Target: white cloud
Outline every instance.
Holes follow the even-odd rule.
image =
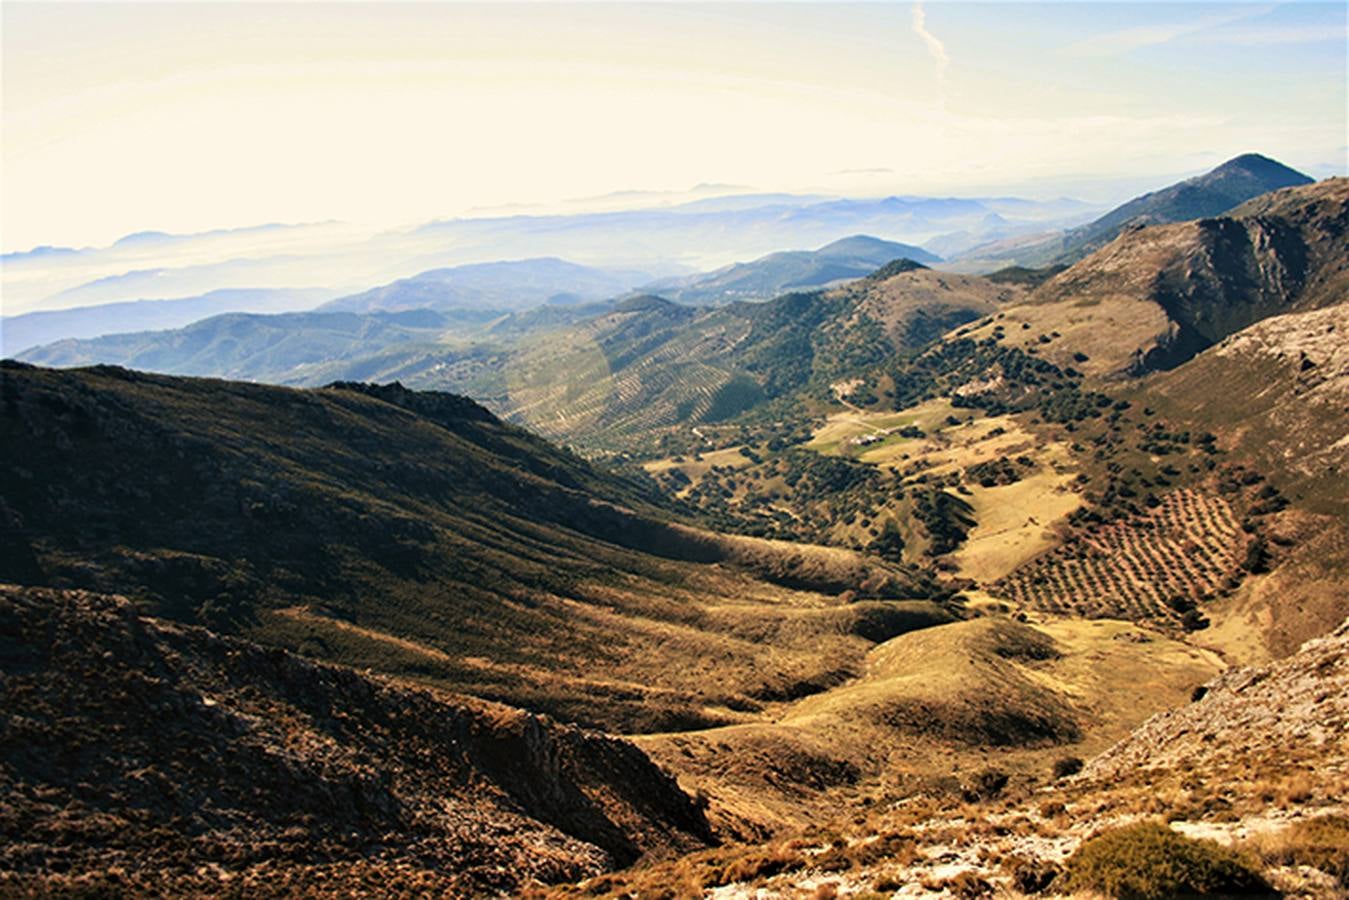
[[[912,9],[912,21],[914,33],[923,41],[936,64],[937,79],[940,86],[944,87],[946,71],[949,65],[949,58],[943,43],[926,28],[926,15],[922,2],[914,2]]]

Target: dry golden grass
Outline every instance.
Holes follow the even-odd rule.
[[[1056,543],[1052,527],[1081,505],[1082,497],[1070,489],[1074,476],[1049,469],[1043,469],[1012,484],[989,488],[973,487],[967,500],[973,508],[976,522],[965,543],[952,557],[959,567],[958,574],[985,583],[995,581]]]
[[[822,427],[817,430],[805,448],[827,455],[856,455],[864,452],[865,448],[852,443],[855,439],[913,425],[929,433],[945,426],[945,418],[955,412],[948,401],[936,400],[909,408],[901,412],[869,412],[853,408],[830,414]],[[881,443],[898,445],[913,442],[894,434]]]
[[[1154,711],[1186,701],[1192,688],[1218,671],[1212,655],[1121,622],[1054,622],[1036,629],[1004,619],[985,618],[915,631],[874,647],[856,676],[815,694],[770,705],[725,727],[636,738],[641,747],[679,776],[686,789],[704,792],[712,801],[708,816],[731,832],[749,836],[758,825],[784,829],[809,817],[863,814],[875,805],[930,789],[959,795],[988,763],[989,747],[998,748],[998,767],[1020,778],[1049,779],[1054,761],[1067,754],[1086,757],[1109,746]]]
[[[643,467],[648,473],[655,474],[677,469],[689,478],[690,484],[675,494],[679,497],[685,497],[691,489],[699,483],[708,472],[717,467],[726,467],[737,469],[749,466],[752,461],[742,454],[740,445],[706,452],[677,457],[670,457],[644,462]]]

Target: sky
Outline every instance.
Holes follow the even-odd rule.
[[[513,204],[539,206],[620,191],[686,191],[701,184],[853,195],[1014,193],[1028,196],[1087,195],[1133,179],[1195,173],[1248,150],[1262,152],[1319,177],[1345,171],[1346,157],[1346,5],[1342,3],[879,3],[701,4],[22,3],[0,3],[0,249],[103,245],[136,230],[190,232],[274,222],[411,223]]]

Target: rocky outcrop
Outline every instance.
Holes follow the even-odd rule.
[[[1092,761],[1084,772],[1085,778],[1108,780],[1147,769],[1173,767],[1183,763],[1188,769],[1213,772],[1222,770],[1215,756],[1233,757],[1292,746],[1341,764],[1349,758],[1349,619],[1331,634],[1305,643],[1297,654],[1270,666],[1230,669],[1196,692],[1197,699],[1187,706],[1155,715],[1122,741]]]

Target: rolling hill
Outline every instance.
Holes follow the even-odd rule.
[[[915,348],[952,327],[984,315],[1022,296],[1019,289],[969,276],[948,275],[908,262],[833,290],[788,294],[764,303],[736,303],[716,309],[696,310],[658,298],[635,298],[575,328],[545,336],[500,361],[501,375],[488,373],[455,388],[474,394],[509,418],[555,438],[598,449],[622,449],[675,429],[729,420],[776,398],[794,396],[809,385],[822,396],[829,396],[831,380],[895,354]]]
[[[796,834],[726,846],[615,873],[557,890],[557,896],[640,896],[672,886],[682,895],[797,896],[808,892],[902,897],[908,885],[939,896],[1278,896],[1335,900],[1349,887],[1349,869],[1344,852],[1349,826],[1340,800],[1349,781],[1349,693],[1349,628],[1349,621],[1273,665],[1229,669],[1194,691],[1190,701],[1158,714],[1093,758],[1062,754],[1035,774],[1019,775],[997,765],[960,770],[895,803],[875,803],[865,813],[818,819]],[[1065,666],[1064,644],[1012,630],[967,628],[1007,654],[989,659],[974,653],[967,663],[1029,674],[1044,686],[1055,683],[1042,675]],[[1094,860],[1120,872],[1104,884],[1088,879],[1085,846],[1115,845]],[[939,640],[936,631],[912,637]],[[1023,655],[1037,645],[1041,655]]]
[[[645,292],[692,305],[714,305],[746,300],[767,300],[785,293],[825,287],[837,282],[866,276],[890,261],[905,258],[928,265],[940,262],[940,258],[922,248],[860,235],[832,242],[814,251],[788,251],[775,253],[749,262],[735,263],[714,272],[653,282],[643,287]]]

